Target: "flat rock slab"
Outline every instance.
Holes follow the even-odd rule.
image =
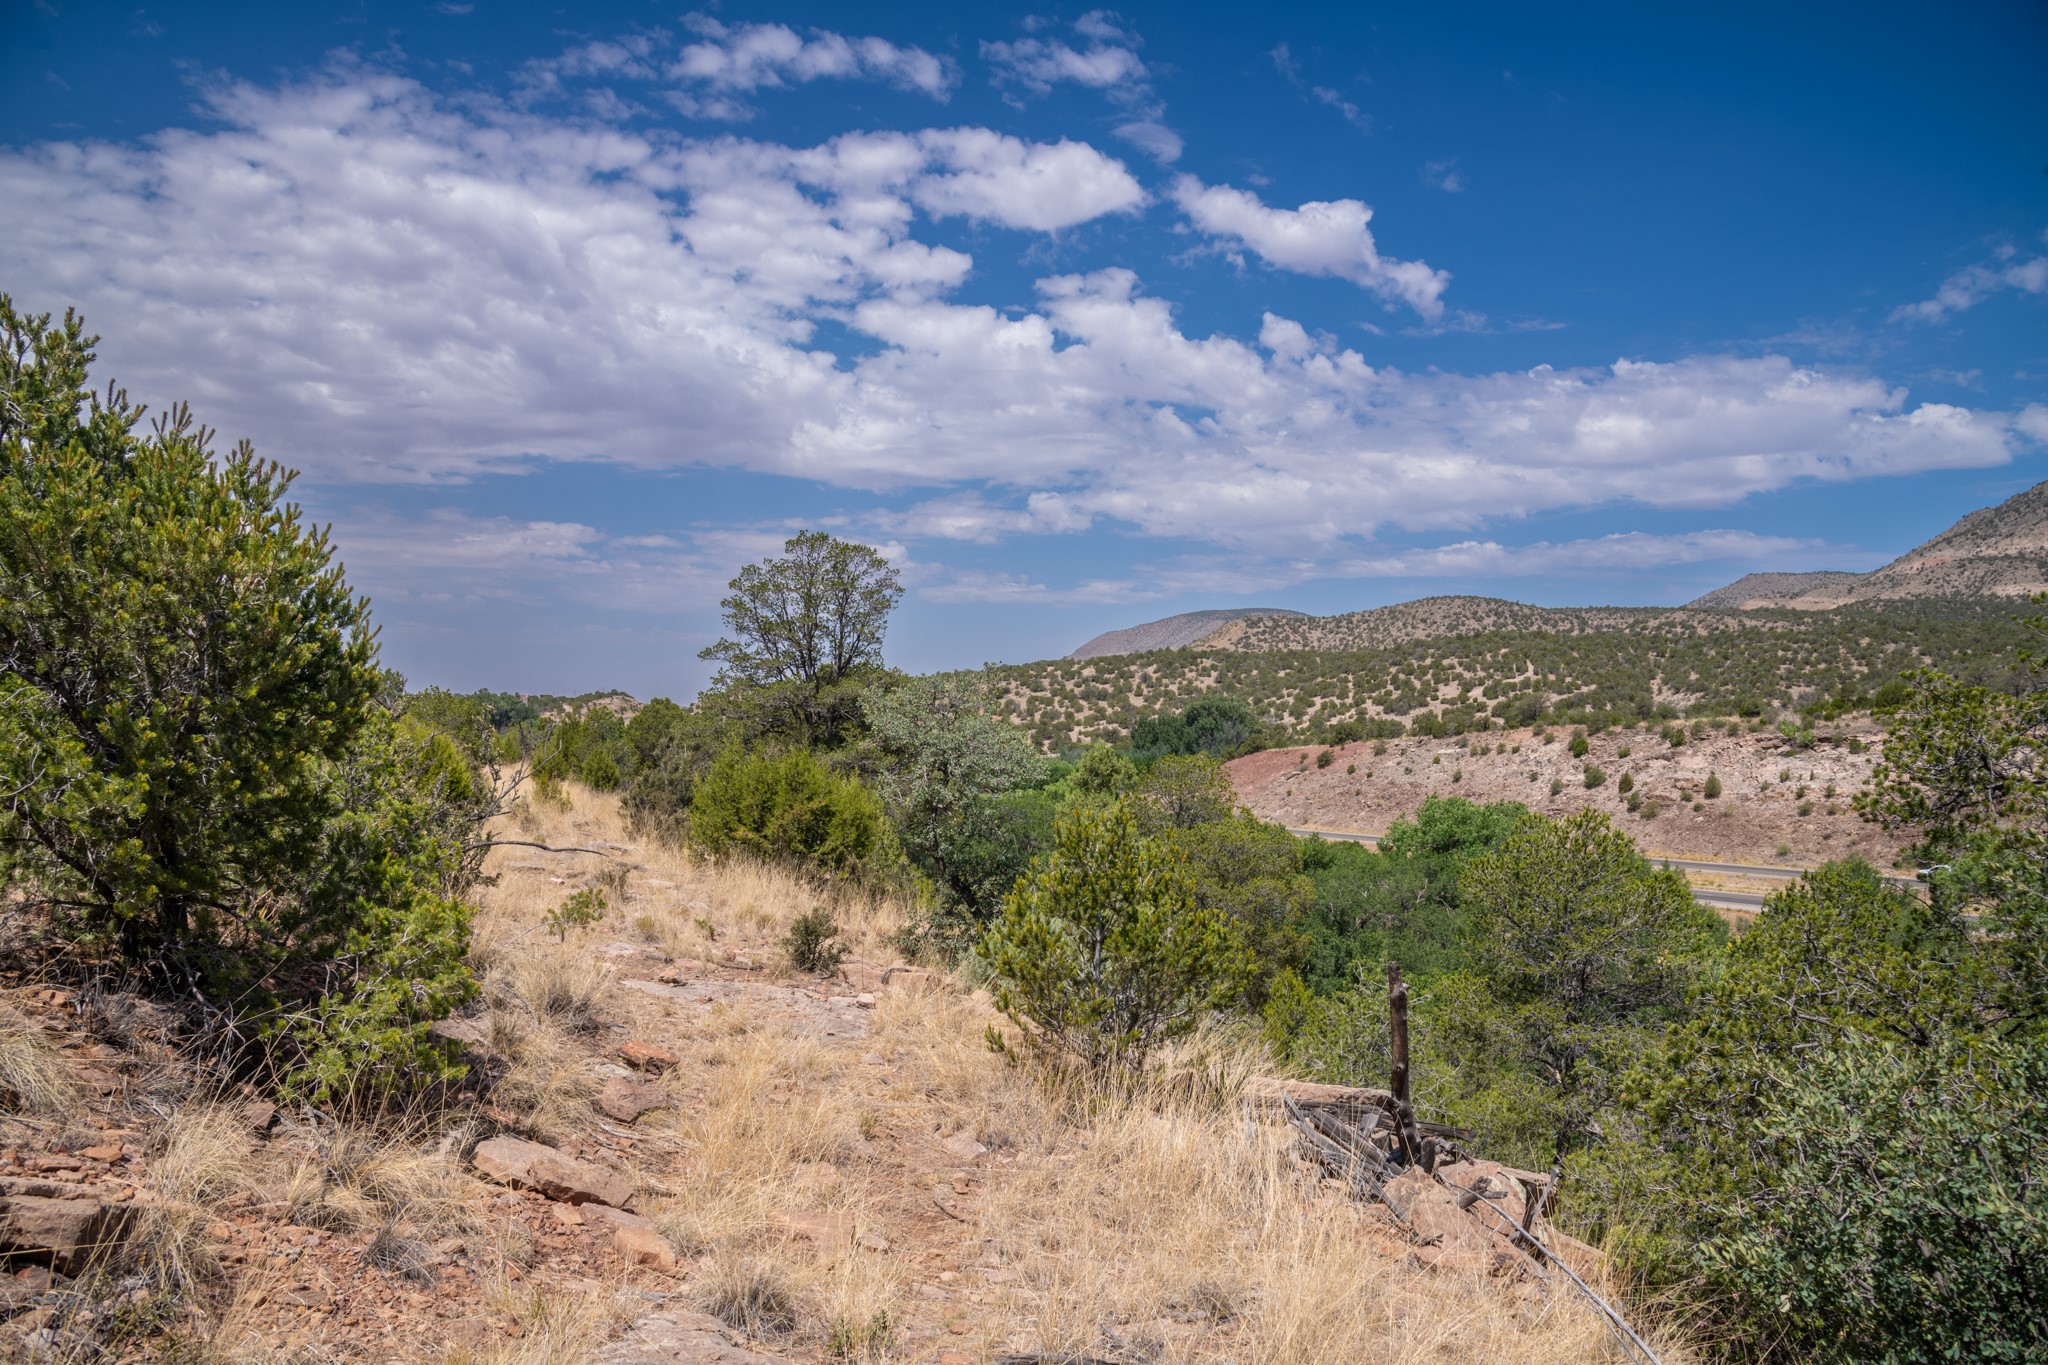
[[[777,1359],[745,1349],[736,1343],[735,1334],[718,1320],[702,1313],[677,1310],[656,1314],[636,1321],[621,1339],[602,1348],[594,1357],[594,1365],[778,1365]]]
[[[479,1144],[471,1160],[478,1170],[497,1182],[536,1191],[551,1199],[572,1204],[595,1203],[623,1209],[634,1195],[632,1182],[621,1174],[567,1156],[555,1148],[513,1137],[500,1136]]]
[[[666,1094],[657,1087],[622,1077],[611,1077],[602,1086],[596,1101],[598,1108],[608,1116],[622,1123],[632,1123],[649,1110],[667,1106],[670,1102]]]
[[[800,987],[748,981],[696,980],[672,984],[627,977],[618,984],[682,1005],[691,1005],[706,1012],[723,1002],[753,1021],[777,1016],[787,1020],[793,1033],[840,1043],[866,1038],[870,1026],[863,1010],[851,1000],[829,1000]]]
[[[9,1180],[6,1192],[0,1194],[0,1255],[33,1257],[61,1274],[72,1275],[123,1241],[134,1213],[132,1205],[103,1202],[80,1188],[33,1180]]]

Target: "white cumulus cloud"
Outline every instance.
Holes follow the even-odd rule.
[[[152,404],[188,397],[208,423],[306,471],[317,484],[455,480],[541,461],[607,460],[645,469],[730,468],[885,494],[872,529],[913,539],[976,543],[1104,526],[1215,549],[1267,577],[1295,580],[1365,556],[1382,527],[1468,538],[1499,520],[1596,505],[1713,508],[1793,484],[1999,465],[2046,425],[2040,417],[1921,402],[1866,371],[1726,353],[1477,373],[1395,370],[1269,309],[1217,333],[1196,333],[1128,267],[1048,274],[1010,296],[962,301],[974,260],[929,236],[931,215],[959,215],[1039,233],[1142,207],[1142,191],[1119,163],[1081,142],[1031,143],[986,129],[853,133],[801,147],[725,136],[688,140],[439,97],[394,75],[349,69],[278,87],[217,90],[208,126],[129,143],[53,142],[0,152],[0,200],[12,209],[0,272],[25,308],[79,307],[104,340],[100,369]],[[1270,210],[1248,194],[1180,181],[1174,198],[1198,224],[1289,269],[1354,279],[1422,310],[1441,307],[1441,273],[1377,256],[1362,203]],[[593,540],[589,527],[539,522],[477,533],[599,582],[598,563],[645,565],[623,581],[669,584],[722,559],[698,536],[684,549]]]
[[[1449,274],[1418,261],[1400,261],[1381,256],[1369,225],[1373,210],[1358,199],[1308,202],[1293,210],[1267,206],[1255,194],[1227,186],[1207,186],[1193,176],[1183,175],[1174,180],[1171,195],[1197,229],[1213,237],[1242,244],[1271,265],[1296,272],[1347,279],[1384,297],[1404,302],[1430,322],[1443,316],[1442,296],[1449,283]]]

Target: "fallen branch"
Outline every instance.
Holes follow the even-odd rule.
[[[614,854],[596,849],[573,846],[553,846],[542,842],[504,839],[491,839],[465,845],[464,853],[506,846],[528,847],[556,853],[579,853],[603,857],[608,859],[615,858]]]
[[[1560,1257],[1546,1246],[1525,1226],[1478,1191],[1452,1182],[1432,1172],[1432,1178],[1447,1189],[1457,1192],[1459,1207],[1469,1214],[1482,1205],[1498,1216],[1514,1230],[1527,1248],[1557,1267],[1575,1288],[1592,1303],[1631,1354],[1651,1365],[1661,1365],[1659,1358],[1619,1313],[1596,1292]]]

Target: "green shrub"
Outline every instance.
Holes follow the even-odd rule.
[[[1624,772],[1617,782],[1617,792],[1623,795],[1629,794],[1633,789],[1635,784],[1632,774]]]
[[[1316,766],[1320,769],[1328,768],[1334,762],[1335,756],[1334,750],[1325,747],[1318,755],[1316,761]]]
[[[1717,774],[1710,772],[1702,789],[1702,794],[1708,800],[1717,799],[1722,795],[1723,787]]]
[[[1903,1047],[1852,1033],[1824,1052],[1776,1067],[1756,1122],[1769,1156],[1766,1187],[1726,1212],[1730,1232],[1706,1243],[1700,1257],[1713,1279],[1736,1290],[1753,1314],[1758,1334],[1788,1333],[1821,1358],[1919,1365],[1958,1360],[2022,1362],[2048,1356],[2048,1201],[2039,1193],[2048,1179],[2048,1051],[2037,1045]]]
[[[1589,751],[1589,742],[1585,732],[1580,732],[1573,735],[1569,745],[1569,751],[1573,758],[1584,758]]]
[[[564,941],[569,931],[586,927],[601,921],[608,907],[604,892],[595,888],[586,888],[576,892],[559,905],[549,910],[544,918],[545,927],[556,936],[558,941]]]
[[[1053,849],[1029,870],[977,951],[994,979],[996,1005],[1021,1026],[1034,1047],[1049,1057],[1076,1063],[1096,1077],[1140,1070],[1153,1047],[1193,1028],[1205,1014],[1238,996],[1248,975],[1245,954],[1227,913],[1201,908],[1175,859],[1139,835],[1130,804],[1121,801],[1106,809],[1074,808],[1060,819]]]
[[[242,445],[222,456],[182,405],[138,435],[141,413],[117,390],[88,399],[92,344],[76,320],[23,317],[0,297],[0,840],[12,879],[32,885],[54,908],[50,927],[88,959],[118,959],[142,981],[217,1010],[221,1032],[262,1049],[252,1061],[316,1098],[381,1097],[455,1070],[425,1036],[426,1025],[469,998],[467,888],[485,801],[452,739],[392,714],[399,690],[379,669],[367,602],[352,593],[322,531],[309,529],[286,497],[293,476]]]
[[[834,879],[862,879],[879,873],[891,837],[880,799],[854,778],[833,772],[808,750],[749,755],[733,749],[720,757],[697,785],[690,806],[689,835],[693,843],[714,857],[742,855],[790,865],[813,876]]]
[[[1555,796],[1561,794],[1564,789],[1565,784],[1561,778],[1553,778],[1549,787],[1550,795]]]
[[[837,941],[838,928],[830,912],[825,907],[816,907],[794,920],[784,940],[784,950],[793,969],[807,973],[828,974],[836,970],[845,955],[845,947]]]
[[[1606,781],[1605,771],[1597,766],[1589,765],[1583,771],[1583,785],[1590,790],[1598,787]]]

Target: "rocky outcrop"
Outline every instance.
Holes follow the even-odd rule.
[[[94,1260],[123,1243],[135,1213],[131,1204],[106,1202],[94,1188],[36,1179],[0,1178],[0,1256],[31,1259],[62,1274],[73,1275]]]
[[[471,1159],[476,1168],[492,1180],[518,1188],[531,1189],[548,1198],[574,1205],[593,1203],[624,1209],[630,1204],[634,1191],[632,1182],[623,1175],[570,1157],[555,1148],[513,1137],[501,1136],[479,1143]]]

